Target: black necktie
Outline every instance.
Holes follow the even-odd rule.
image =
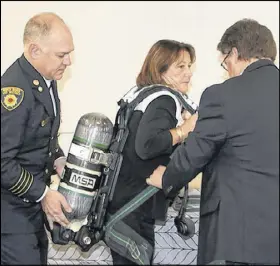
[[[53,81],[51,81],[49,88],[52,102],[54,113],[55,117],[56,115],[56,104],[54,95],[53,90],[54,86],[53,85]]]

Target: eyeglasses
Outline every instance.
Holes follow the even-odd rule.
[[[222,60],[221,66],[227,71],[228,71],[227,67],[225,63],[226,60],[229,56],[231,52],[231,49],[227,54],[223,61]]]

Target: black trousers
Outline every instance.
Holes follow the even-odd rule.
[[[144,238],[154,247],[155,245],[154,229],[155,221],[154,219],[149,217],[145,216],[145,213],[142,212],[137,210],[138,211],[133,212],[123,219],[124,222],[132,228],[139,234]],[[138,265],[131,261],[121,256],[117,253],[112,250],[111,249],[111,253],[113,261],[113,265]],[[152,264],[152,261],[149,263]]]
[[[45,231],[40,231],[42,232],[38,232],[30,234],[1,234],[1,265],[47,265],[48,247],[48,239]]]
[[[226,260],[226,265],[264,265],[262,264],[248,263],[239,262],[227,261]]]
[[[223,260],[217,260],[213,261],[207,265],[264,265],[262,264],[254,264],[248,263],[238,262]]]

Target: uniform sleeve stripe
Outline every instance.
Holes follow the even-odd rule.
[[[32,184],[34,179],[33,176],[33,175],[23,168],[22,167],[22,172],[20,178],[16,184],[12,187],[11,192],[19,196],[23,195],[24,194],[28,191]]]
[[[22,181],[12,190],[10,191],[12,192],[16,194],[17,194],[17,191],[22,189],[23,186],[24,188],[25,183],[28,182],[28,172],[24,169],[22,169],[22,171],[24,178],[20,180]]]
[[[32,174],[30,174],[29,178],[30,176],[29,181],[30,181],[28,186],[22,193],[18,195],[19,197],[26,193],[30,188],[34,180],[34,178]]]
[[[17,192],[15,193],[17,194],[21,194],[18,196],[20,196],[26,193],[30,187],[33,182],[33,175],[26,171],[28,176],[28,178],[23,187]]]
[[[20,177],[16,183],[15,185],[14,185],[10,188],[8,189],[11,191],[17,187],[22,178],[24,174],[24,170],[23,172],[24,169],[22,167],[22,171]]]

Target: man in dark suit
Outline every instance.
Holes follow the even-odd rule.
[[[231,78],[221,84],[213,85],[204,91],[201,98],[198,117],[194,131],[190,133],[185,141],[175,152],[170,162],[166,168],[161,166],[147,179],[147,183],[162,188],[166,195],[173,197],[187,182],[190,182],[198,173],[203,172],[201,192],[200,225],[197,264],[217,263],[234,264],[279,264],[279,70],[273,63],[277,54],[275,41],[270,30],[266,27],[253,20],[245,19],[237,22],[226,30],[218,45],[218,49],[221,53],[223,60],[222,65],[228,72]]]
[[[60,101],[58,96],[56,80],[61,79],[66,68],[71,64],[70,55],[74,48],[71,33],[61,18],[52,13],[41,13],[30,19],[25,26],[24,35],[24,54],[10,66],[1,78],[1,223],[1,264],[17,265],[47,264],[48,241],[44,227],[44,221],[42,207],[50,221],[55,221],[63,225],[69,223],[62,211],[62,205],[66,211],[72,211],[62,194],[49,188],[51,175],[56,173],[61,174],[64,165],[60,162],[65,160],[63,153],[58,144],[58,131],[60,124]]]

